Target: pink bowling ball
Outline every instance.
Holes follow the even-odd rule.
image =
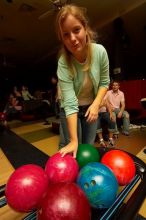
[[[49,182],[51,183],[66,182],[73,182],[75,181],[78,174],[79,169],[77,161],[71,155],[67,154],[63,157],[62,157],[60,153],[57,153],[50,157],[46,164],[45,169],[46,172],[49,178]]]
[[[29,165],[24,165],[15,170],[10,177],[6,185],[5,195],[7,200],[7,203],[15,210],[21,212],[27,212],[40,208],[42,201],[46,195],[47,194],[48,186],[48,177],[46,173],[40,166],[32,164],[27,164]]]

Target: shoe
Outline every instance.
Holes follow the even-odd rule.
[[[110,138],[108,141],[109,147],[113,148],[114,146],[115,148],[115,144],[113,138]]]
[[[122,132],[123,135],[128,136],[129,136],[129,132]]]
[[[113,139],[118,139],[119,135],[117,134],[113,134]]]
[[[119,131],[116,131],[112,134],[115,135],[119,135]]]
[[[107,147],[107,146],[104,141],[103,139],[99,141],[101,142],[99,143],[100,145],[100,147]]]
[[[51,124],[47,121],[42,125],[49,125]]]

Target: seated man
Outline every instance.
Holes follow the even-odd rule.
[[[130,123],[129,119],[129,115],[127,111],[125,111],[125,99],[124,94],[123,92],[119,90],[120,86],[119,82],[115,81],[113,81],[112,84],[112,89],[108,91],[106,95],[107,99],[110,104],[112,108],[115,119],[118,118],[120,119],[121,117],[123,120],[123,129],[122,133],[125,135],[129,135],[129,127]],[[117,123],[115,127],[115,133],[113,134],[119,134],[118,128],[117,127]]]
[[[106,145],[103,138],[102,131],[102,122],[106,122],[108,125],[108,129],[109,135],[108,133],[109,139],[108,141],[109,147],[114,147],[113,133],[115,130],[115,121],[114,117],[112,113],[112,109],[110,108],[110,104],[109,106],[107,99],[106,101],[106,95],[105,98],[101,104],[101,106],[99,110],[99,115],[97,121],[97,132],[99,139],[101,148],[102,147],[106,147]]]

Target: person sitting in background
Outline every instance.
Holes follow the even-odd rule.
[[[111,107],[106,99],[106,94],[105,97],[102,103],[101,102],[101,106],[99,110],[99,115],[97,121],[97,134],[99,138],[101,148],[102,147],[106,147],[106,145],[103,138],[102,131],[103,130],[102,127],[102,122],[106,122],[108,126],[108,133],[109,131],[108,137],[109,137],[108,141],[109,147],[114,147],[114,145],[113,134],[115,130],[115,119],[112,113],[112,111]]]
[[[36,90],[33,97],[32,95],[31,95],[27,88],[28,87],[22,86],[22,95],[24,99],[24,104],[23,102],[24,110],[24,111],[29,112],[31,114],[35,115],[37,117],[41,117],[44,121],[44,125],[48,125],[50,124],[47,119],[50,111],[50,102],[42,97],[42,92],[40,90]]]
[[[34,99],[34,98],[30,93],[27,87],[26,86],[22,86],[22,96],[25,101]]]
[[[7,120],[10,120],[14,118],[15,117],[17,117],[22,110],[22,106],[20,102],[19,104],[19,100],[11,93],[9,96],[8,101],[5,106],[3,113],[6,114],[6,118],[3,124],[6,126],[7,126]]]
[[[19,102],[22,102],[23,100],[23,99],[22,95],[17,86],[15,86],[14,85],[13,90],[12,92]]]
[[[50,107],[51,105],[49,101],[50,100],[44,99],[44,98],[42,94],[44,93],[39,90],[36,90],[34,93],[34,97],[36,101],[40,101],[42,104],[38,110],[42,116],[42,117],[44,120],[44,125],[50,125],[50,124],[47,119],[50,111]]]
[[[123,92],[119,90],[120,86],[119,82],[115,81],[113,81],[112,84],[112,89],[107,92],[106,97],[112,108],[113,114],[116,121],[116,118],[122,118],[123,120],[123,128],[122,133],[125,135],[129,135],[129,124],[130,126],[129,114],[126,110],[125,112],[125,99],[124,94]],[[115,135],[119,134],[118,128],[116,123],[115,127],[115,131],[114,133]]]

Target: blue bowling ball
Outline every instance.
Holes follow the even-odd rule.
[[[98,162],[93,162],[89,163],[81,169],[78,175],[77,179],[77,183],[85,193],[92,207],[103,209],[104,208],[109,208],[115,200],[117,195],[118,189],[118,183],[116,178],[112,171],[106,166],[105,165]]]

